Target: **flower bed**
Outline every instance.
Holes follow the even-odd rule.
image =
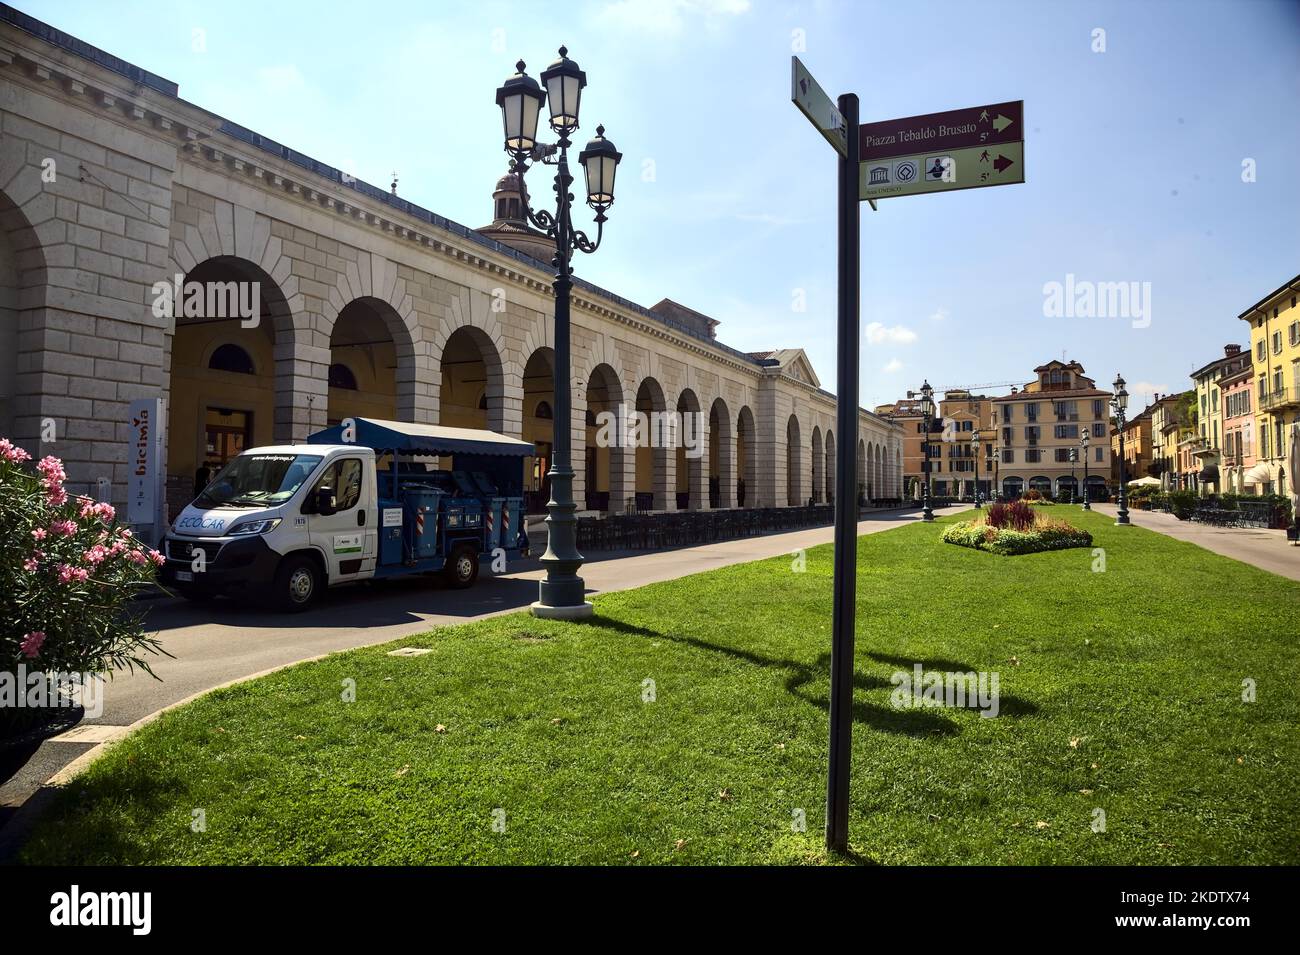
[[[1024,501],[1014,501],[1007,505],[993,504],[980,519],[955,523],[946,529],[943,536],[945,542],[979,549],[1003,556],[1009,556],[1092,545],[1092,534],[1077,528],[1063,520],[1046,516]]]

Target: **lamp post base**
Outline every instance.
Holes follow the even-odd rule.
[[[531,604],[530,609],[533,616],[540,618],[570,621],[591,618],[594,614],[594,605],[590,602],[585,601],[579,604],[564,606],[550,606],[538,601]]]

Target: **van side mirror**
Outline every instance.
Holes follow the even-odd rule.
[[[322,487],[317,489],[316,496],[316,509],[318,513],[324,516],[328,516],[336,513],[336,500],[334,490],[328,487]]]

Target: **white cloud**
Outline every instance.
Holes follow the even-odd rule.
[[[941,306],[929,316],[930,321],[941,322],[946,320],[950,314],[948,308]]]
[[[1153,400],[1155,394],[1165,395],[1171,393],[1171,389],[1167,384],[1144,381],[1140,381],[1127,385],[1127,389],[1131,395],[1142,400],[1144,403]]]
[[[259,85],[262,91],[271,95],[281,95],[300,92],[305,90],[307,86],[306,82],[300,71],[294,65],[276,65],[262,68],[257,71],[257,77]]]
[[[895,357],[890,360],[881,370],[885,373],[895,373],[899,371],[903,368],[903,363]]]
[[[750,6],[749,0],[617,0],[603,8],[596,18],[603,24],[621,28],[629,32],[668,35],[681,33],[687,17],[700,17],[708,28],[716,27],[720,18],[748,13]]]
[[[896,345],[905,345],[914,343],[917,338],[916,333],[902,325],[886,326],[878,322],[872,322],[867,325],[865,330],[868,343],[874,345],[885,343]]]

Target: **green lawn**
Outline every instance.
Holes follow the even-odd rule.
[[[596,622],[580,625],[538,621],[523,613],[436,631],[391,645],[346,652],[211,695],[163,717],[117,746],[63,793],[25,851],[36,863],[822,863],[826,768],[831,549],[810,550],[804,574],[785,557],[596,598]],[[1092,531],[1108,565],[1098,574],[1088,548],[1007,558],[939,542],[943,526],[916,524],[861,539],[851,827],[853,860],[883,863],[1227,864],[1300,862],[1300,803],[1293,788],[1300,765],[1300,585],[1140,528],[1117,528],[1102,516],[1060,506],[1054,510]],[[1002,715],[987,720],[971,709],[894,709],[890,675],[919,661],[928,669],[999,672]],[[398,659],[385,652],[401,645],[433,648],[428,655]],[[1246,678],[1257,684],[1257,702],[1241,701]],[[356,702],[339,699],[348,678],[356,682]],[[190,829],[195,809],[206,813],[206,832]],[[793,831],[795,809],[806,814],[807,832]],[[655,681],[655,702],[642,701],[645,679]],[[1107,814],[1104,833],[1091,828],[1098,808]],[[504,833],[493,830],[496,809],[504,810]]]

